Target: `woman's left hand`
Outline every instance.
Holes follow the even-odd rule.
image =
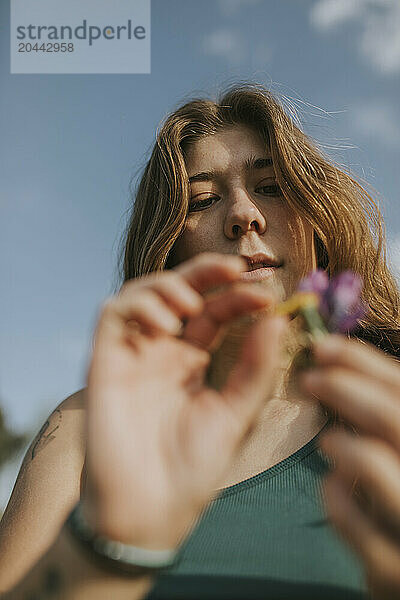
[[[324,482],[324,493],[328,516],[340,533],[361,557],[364,563],[368,585],[373,598],[379,600],[392,600],[400,598],[400,362],[369,344],[334,334],[314,343],[315,368],[299,375],[300,390],[317,397],[325,406],[336,410],[346,423],[355,426],[359,435],[350,432],[342,427],[338,427],[321,436],[320,447],[334,462],[334,468]]]

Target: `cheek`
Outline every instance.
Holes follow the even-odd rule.
[[[201,225],[197,220],[191,219],[186,222],[184,229],[175,243],[172,253],[175,264],[178,264],[193,257],[194,256],[211,248],[210,245],[209,240],[203,231]]]

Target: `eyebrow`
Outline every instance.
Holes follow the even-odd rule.
[[[246,171],[263,169],[267,167],[273,166],[272,158],[256,158],[254,155],[245,160],[244,167]],[[220,171],[211,170],[198,173],[194,175],[189,178],[189,183],[197,181],[209,181],[215,179],[220,175]]]

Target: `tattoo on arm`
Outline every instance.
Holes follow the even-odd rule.
[[[46,421],[40,430],[33,444],[31,454],[31,460],[33,460],[38,453],[49,443],[55,438],[55,431],[59,428],[62,417],[61,409],[56,409],[50,416]]]

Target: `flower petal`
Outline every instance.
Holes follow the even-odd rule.
[[[312,271],[309,275],[301,280],[298,287],[298,291],[309,291],[314,292],[320,295],[328,289],[329,285],[329,279],[328,275],[323,269],[317,269]]]

